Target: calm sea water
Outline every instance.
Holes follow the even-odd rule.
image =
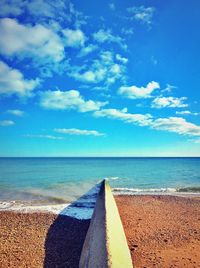
[[[0,200],[34,200],[54,202],[71,202],[89,190],[93,186],[100,181],[105,178],[109,179],[110,184],[115,192],[135,194],[140,193],[168,192],[180,190],[183,191],[193,191],[198,192],[200,189],[200,158],[0,158]]]

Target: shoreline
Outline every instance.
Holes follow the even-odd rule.
[[[88,204],[81,206],[76,206],[76,202],[60,203],[54,203],[43,201],[39,202],[38,200],[29,201],[23,200],[24,201],[18,200],[14,200],[10,201],[6,200],[2,200],[0,203],[0,212],[5,212],[7,211],[19,213],[51,213],[57,215],[65,215],[73,217],[75,213],[79,219],[81,219],[82,211],[83,209],[87,215],[83,216],[83,219],[90,219],[92,215],[94,206],[88,206]],[[113,195],[117,198],[118,196],[123,197],[144,197],[142,196],[157,197],[162,196],[177,197],[197,199],[200,199],[200,193],[182,192],[145,192],[131,193],[133,192],[123,193],[119,190],[120,191],[113,191]],[[70,208],[70,215],[68,211],[65,210]],[[79,218],[77,213],[81,213]]]
[[[132,258],[136,268],[143,267],[199,267],[200,259],[200,197],[185,197],[166,195],[134,195],[136,196],[115,195],[115,198],[124,228]],[[65,263],[66,267],[76,267],[79,260],[81,250],[90,220],[82,220],[67,216],[53,214],[48,212],[44,213],[40,212],[25,213],[9,211],[0,211],[0,227],[2,231],[0,236],[1,252],[0,250],[1,267],[14,266],[27,267],[54,267]]]

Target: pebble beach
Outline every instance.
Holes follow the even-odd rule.
[[[200,267],[200,197],[155,196],[150,196],[146,195],[140,196],[125,196],[115,196],[116,201],[127,239],[133,262],[136,268],[145,267]],[[0,267],[77,267],[86,233],[89,226],[90,220],[83,220],[67,216],[46,212],[33,212],[29,213],[9,211],[4,210],[0,212]]]

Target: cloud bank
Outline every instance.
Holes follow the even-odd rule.
[[[152,81],[153,82],[149,82],[146,87],[138,87],[134,85],[132,86],[123,86],[119,88],[118,93],[126,98],[132,99],[147,98],[151,97],[151,92],[152,94],[154,90],[159,89],[160,89],[160,86],[158,82]]]
[[[200,137],[200,126],[194,124],[186,121],[184,118],[178,117],[158,118],[154,118],[152,115],[148,114],[136,114],[128,113],[127,109],[125,108],[121,110],[113,109],[105,109],[97,111],[96,111],[92,114],[96,117],[103,117],[111,119],[115,119],[123,121],[126,123],[128,123],[141,126],[147,126],[153,129],[160,130],[177,133],[178,134],[193,137]]]
[[[90,100],[86,100],[80,95],[79,91],[75,90],[63,91],[58,90],[54,91],[47,91],[41,92],[40,97],[40,104],[43,108],[57,110],[76,110],[83,113],[86,112],[98,110],[103,106],[104,106],[108,103],[107,102],[103,102]]]
[[[95,130],[87,130],[72,128],[68,129],[64,128],[60,129],[54,129],[54,131],[59,133],[72,135],[76,135],[91,136],[89,135],[94,136],[103,136],[106,134],[102,133],[101,133]]]
[[[0,61],[0,94],[7,95],[11,95],[15,94],[19,97],[29,97],[32,95],[32,91],[40,84],[40,80],[38,79],[33,80],[33,79],[28,80],[24,78],[23,74],[18,70],[10,67],[5,63],[2,61]]]

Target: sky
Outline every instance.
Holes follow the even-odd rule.
[[[83,1],[11,0],[1,0],[0,19],[0,156],[141,156],[200,156],[200,30],[200,0],[183,1],[179,0],[160,1],[152,0],[128,0],[99,1],[87,0]]]

